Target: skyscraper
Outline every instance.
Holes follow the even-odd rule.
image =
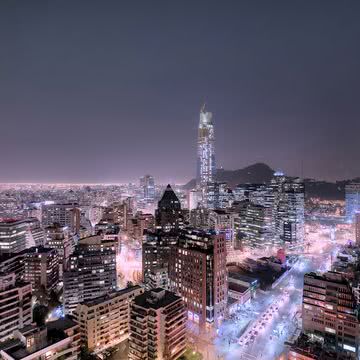
[[[188,317],[195,322],[200,324],[201,326],[214,324],[218,326],[224,317],[227,303],[227,280],[225,236],[214,232],[204,232],[188,228],[180,232],[178,244],[171,247],[171,252],[169,270],[170,288],[176,293],[182,296],[188,311]]]
[[[93,236],[81,239],[76,246],[74,253],[70,256],[69,265],[69,270],[64,273],[64,291],[63,296],[65,313],[70,314],[74,311],[78,303],[85,302],[106,294],[112,291],[116,288],[116,252],[117,242],[103,239],[99,236]]]
[[[352,222],[355,220],[355,216],[356,212],[360,211],[360,183],[351,183],[345,186],[346,215],[346,219],[348,222]]]
[[[141,197],[142,195],[142,199],[146,202],[153,202],[155,198],[155,184],[153,176],[149,175],[146,175],[140,178],[140,185],[142,192]]]
[[[200,118],[198,132],[197,162],[197,185],[203,188],[205,187],[207,183],[214,181],[214,177],[216,169],[215,160],[215,146],[214,126],[212,120],[212,113],[205,111],[205,103],[200,112]]]
[[[181,204],[177,196],[169,184],[168,184],[164,192],[162,197],[158,203],[158,207],[155,212],[155,216],[156,226],[164,230],[168,231],[173,229],[177,229],[181,225],[183,216],[182,215]]]

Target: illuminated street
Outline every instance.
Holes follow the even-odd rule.
[[[253,360],[257,359],[272,360],[280,356],[285,350],[284,342],[292,337],[300,326],[299,322],[301,310],[303,281],[305,273],[313,271],[325,271],[330,269],[330,254],[335,252],[337,244],[331,241],[322,234],[322,243],[313,246],[318,251],[313,254],[303,254],[284,279],[276,288],[266,293],[258,291],[256,297],[230,317],[231,319],[224,321],[219,330],[217,336],[212,336],[208,334],[197,337],[195,348],[203,354],[205,359],[224,359],[228,360],[243,359]]]

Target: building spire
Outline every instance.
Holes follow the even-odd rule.
[[[206,103],[204,102],[203,106],[201,108],[201,112],[204,113],[205,113],[205,109]]]

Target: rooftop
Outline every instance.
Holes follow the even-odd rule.
[[[136,297],[134,301],[136,305],[148,309],[154,309],[156,310],[167,306],[182,298],[176,295],[172,292],[161,288],[157,288],[147,291],[140,295]]]

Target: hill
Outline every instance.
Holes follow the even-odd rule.
[[[267,165],[263,163],[257,163],[246,167],[242,169],[234,170],[230,170],[218,169],[216,173],[215,180],[219,182],[227,182],[230,187],[232,188],[239,184],[244,183],[268,183],[273,176],[274,170]],[[196,183],[196,179],[191,179],[188,183],[184,185],[184,189],[189,190],[194,188]]]

